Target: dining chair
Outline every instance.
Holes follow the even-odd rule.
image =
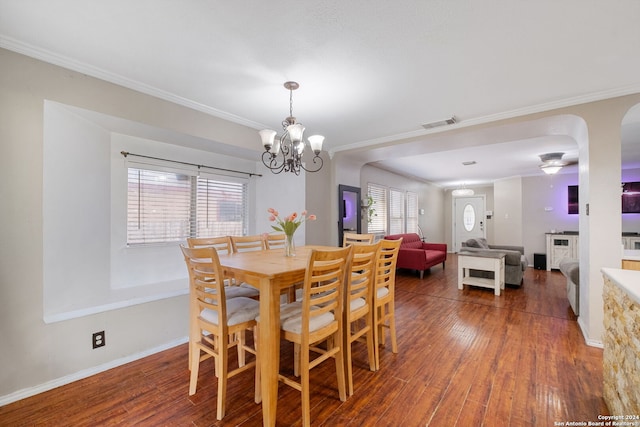
[[[187,238],[187,243],[190,248],[209,247],[214,247],[219,254],[225,254],[232,253],[232,249],[231,240],[229,236],[220,236],[218,237],[190,238]]]
[[[345,273],[349,271],[353,247],[320,250],[312,249],[308,262],[304,280],[302,300],[281,306],[281,338],[294,343],[294,360],[300,360],[300,381],[280,373],[279,380],[301,392],[302,425],[306,427],[310,426],[310,370],[331,357],[335,359],[339,396],[341,401],[346,401],[346,392],[344,368],[345,364],[342,336],[343,332],[343,318],[342,314],[343,303],[342,294],[346,278]],[[325,347],[321,349],[321,343],[326,343]]]
[[[193,238],[187,238],[187,243],[190,248],[214,247],[219,255],[222,254],[229,254],[234,252],[232,248],[231,238],[228,236],[221,236],[219,237]],[[225,278],[226,292],[226,298],[247,297],[256,299],[259,298],[259,292],[256,288],[245,283],[237,284],[233,278]]]
[[[374,240],[374,234],[368,234],[348,233],[344,233],[343,238],[343,246],[347,246],[348,244],[356,242],[357,243],[367,243],[372,244]]]
[[[251,235],[247,236],[230,236],[232,247],[233,253],[249,251],[263,250],[267,249],[264,237],[261,235]]]
[[[344,297],[344,335],[346,368],[347,390],[349,396],[353,395],[354,390],[353,381],[352,356],[352,344],[357,341],[366,341],[369,367],[371,371],[376,371],[373,325],[372,305],[376,264],[381,243],[373,244],[353,244],[353,254],[350,271],[348,271]]]
[[[203,361],[213,357],[215,361],[215,372],[218,379],[216,419],[221,420],[225,414],[226,395],[228,378],[232,377],[251,368],[255,368],[255,402],[260,402],[260,380],[257,365],[258,355],[256,319],[259,313],[259,302],[251,298],[241,297],[229,299],[225,297],[226,287],[223,283],[222,270],[217,252],[214,247],[188,248],[181,245],[181,249],[190,272],[190,295],[193,302],[190,306],[190,315],[193,320],[190,324],[189,342],[191,363],[191,371],[189,389],[189,396],[195,394],[198,380],[199,365]],[[229,369],[229,348],[237,346],[238,356],[238,368]],[[253,330],[254,347],[246,345],[246,330]],[[246,364],[245,352],[253,354],[255,359]]]
[[[265,240],[266,245],[266,249],[270,249],[283,248],[285,245],[286,239],[286,235],[284,234],[268,234]]]
[[[380,246],[375,275],[375,285],[373,295],[373,322],[374,330],[375,366],[376,370],[380,370],[380,347],[384,347],[385,339],[385,329],[389,330],[390,339],[393,353],[398,353],[396,336],[395,313],[395,289],[396,267],[398,254],[402,238],[395,240],[390,240],[384,239],[380,240]]]

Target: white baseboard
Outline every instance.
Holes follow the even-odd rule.
[[[578,325],[579,325],[586,344],[590,346],[600,348],[604,348],[603,342],[598,340],[595,340],[587,338],[588,334],[586,333],[587,329],[583,322],[582,321],[582,317],[578,317]]]
[[[148,356],[177,346],[188,342],[188,337],[183,337],[162,345],[128,356],[111,361],[104,364],[89,368],[33,387],[25,388],[4,396],[0,396],[0,406],[3,406],[41,393],[105,371]]]

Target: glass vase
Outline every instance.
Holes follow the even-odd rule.
[[[295,245],[294,238],[293,234],[290,235],[288,234],[285,235],[285,240],[284,253],[286,257],[292,257],[296,255],[295,250]]]

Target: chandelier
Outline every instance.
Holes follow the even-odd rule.
[[[299,88],[298,82],[289,81],[284,83],[284,87],[290,92],[290,109],[289,116],[283,120],[282,125],[284,132],[280,137],[276,138],[277,132],[269,129],[261,130],[259,133],[265,150],[262,155],[263,164],[275,174],[283,172],[292,172],[299,176],[301,170],[309,172],[317,172],[323,167],[323,160],[319,155],[322,149],[322,145],[324,140],[324,136],[318,135],[313,135],[308,137],[308,144],[314,155],[312,159],[314,166],[307,168],[303,162],[303,157],[307,143],[303,139],[303,135],[305,128],[302,124],[298,123],[295,117],[293,117],[293,91]]]

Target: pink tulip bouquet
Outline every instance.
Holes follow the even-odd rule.
[[[270,207],[267,211],[270,213],[269,221],[276,222],[277,225],[272,225],[273,229],[284,233],[288,236],[292,236],[301,224],[308,220],[312,221],[316,219],[316,215],[308,215],[306,209],[301,212],[300,216],[295,212],[283,219],[279,215],[278,211]]]

